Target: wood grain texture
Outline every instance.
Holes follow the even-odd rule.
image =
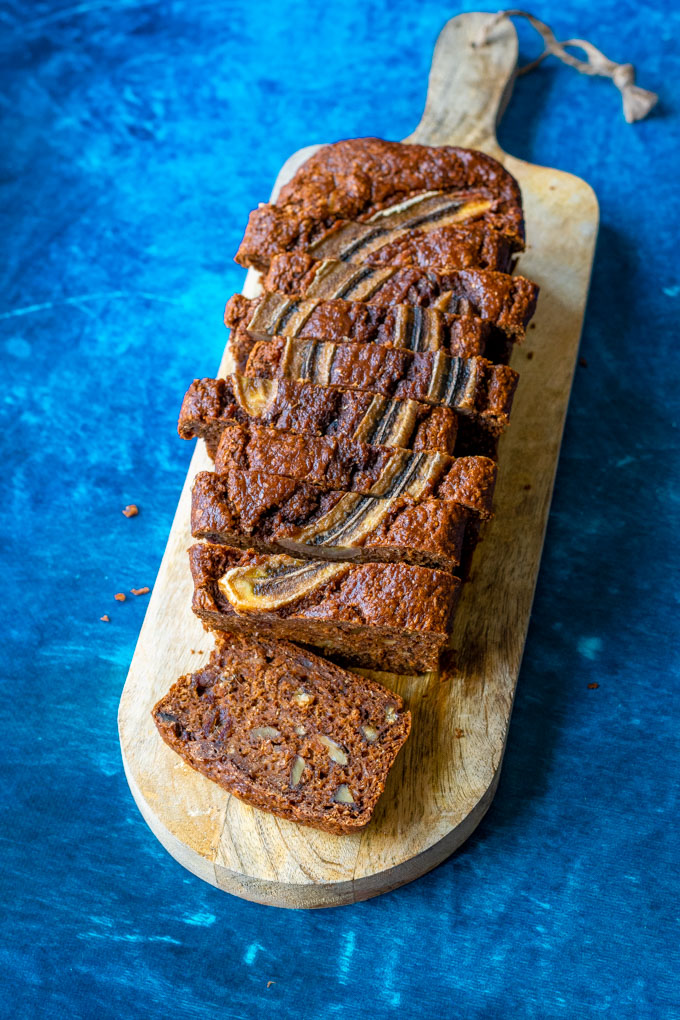
[[[190,610],[191,586],[188,565],[190,487],[195,473],[211,467],[201,446],[194,455],[120,704],[119,729],[126,774],[135,800],[152,831],[177,860],[200,877],[231,893],[264,903],[289,907],[337,906],[377,895],[419,877],[445,859],[470,835],[489,807],[497,786],[528,623],[586,301],[598,221],[597,200],[587,183],[566,173],[521,162],[499,150],[494,125],[510,93],[517,57],[517,36],[509,22],[496,28],[485,48],[473,46],[490,15],[465,14],[447,23],[436,46],[426,108],[420,125],[406,141],[473,146],[497,156],[518,179],[523,193],[529,242],[519,269],[542,286],[535,324],[511,361],[521,374],[511,426],[501,443],[495,519],[487,528],[475,558],[472,583],[465,588],[452,639],[451,663],[424,678],[375,674],[405,698],[414,714],[412,735],[398,759],[371,824],[360,835],[333,837],[249,808],[189,768],[159,739],[149,709],[178,676],[206,662],[211,640]],[[275,191],[314,149],[298,151],[282,168]],[[250,272],[243,293],[257,293],[257,277]]]

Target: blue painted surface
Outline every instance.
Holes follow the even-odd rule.
[[[538,11],[559,33],[593,39],[608,55],[637,64],[641,84],[662,91],[661,109],[637,127],[624,123],[614,86],[552,65],[520,81],[499,134],[509,152],[584,176],[599,193],[602,225],[582,349],[588,365],[577,372],[533,616],[501,784],[489,816],[461,852],[418,883],[357,907],[312,913],[278,911],[229,898],[184,872],[158,845],[137,812],[123,778],[115,729],[118,699],[145,609],[144,597],[117,604],[112,594],[153,582],[191,451],[174,433],[179,400],[190,378],[213,373],[224,343],[221,307],[243,276],[231,260],[250,208],[266,196],[282,160],[301,145],[355,135],[406,136],[419,120],[435,34],[455,7],[360,0],[331,5],[201,1],[68,3],[11,1],[0,4],[0,110],[2,116],[0,358],[4,404],[2,530],[2,750],[0,1014],[15,1017],[393,1017],[679,1017],[677,911],[678,709],[677,544],[670,531],[677,516],[678,323],[680,296],[677,250],[678,12],[671,5],[545,0]],[[119,510],[128,502],[140,504],[140,516],[127,521]],[[522,28],[522,48],[533,56],[537,46]]]

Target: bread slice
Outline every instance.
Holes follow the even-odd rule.
[[[521,339],[535,310],[539,287],[526,278],[486,270],[464,269],[437,273],[426,269],[358,265],[331,259],[315,260],[309,255],[284,253],[273,257],[263,282],[264,289],[302,298],[329,300],[342,298],[351,301],[362,301],[384,307],[402,303],[427,307],[434,306],[448,313],[473,315],[489,321],[510,336]]]
[[[386,307],[338,299],[329,301],[297,299],[282,294],[265,292],[258,298],[248,299],[239,294],[233,295],[227,303],[224,316],[225,324],[232,329],[230,349],[238,370],[242,371],[255,339],[268,339],[273,335],[378,344],[417,351],[442,350],[449,354],[462,357],[483,356],[496,363],[507,364],[512,350],[512,340],[486,320],[475,317],[450,314],[436,309],[404,304]]]
[[[265,428],[234,425],[223,433],[215,458],[215,470],[222,475],[230,470],[268,472],[311,484],[327,490],[342,490],[374,497],[391,498],[406,496],[420,500],[433,495],[465,507],[484,518],[490,517],[497,471],[495,462],[485,457],[453,458],[444,454],[423,452],[417,453],[400,448],[364,444],[358,441],[332,437],[302,436]]]
[[[500,163],[486,154],[449,146],[432,147],[394,142],[373,138],[348,139],[321,148],[300,167],[292,179],[281,190],[276,204],[260,206],[259,215],[252,217],[236,258],[240,264],[262,267],[276,251],[286,250],[293,245],[313,243],[323,237],[330,227],[342,220],[397,224],[401,223],[412,229],[419,222],[422,228],[436,217],[435,223],[482,223],[507,235],[518,250],[523,247],[524,229],[520,190],[516,181]]]
[[[373,680],[357,676],[289,642],[221,634],[208,664],[197,672],[181,677],[151,711],[162,738],[189,766],[250,805],[271,812],[283,818],[336,834],[353,833],[368,824],[395,758],[409,735],[411,718],[400,697]]]
[[[369,344],[337,343],[308,339],[287,339],[275,337],[267,341],[258,341],[252,349],[246,368],[248,376],[260,378],[277,378],[376,393],[399,400],[408,399],[450,408],[459,414],[473,417],[498,430],[507,425],[519,376],[515,370],[506,365],[494,365],[482,357],[464,358],[450,357],[441,351],[413,353],[409,351]]]
[[[462,582],[450,573],[401,563],[372,563],[358,564],[305,561],[284,555],[270,556],[202,543],[190,547],[189,554],[194,585],[193,610],[209,629],[260,637],[290,640],[319,648],[348,662],[374,669],[410,674],[435,670],[447,641]]]
[[[431,497],[419,500],[406,496],[383,499],[340,491],[326,491],[316,486],[268,472],[232,469],[223,474],[200,472],[196,477],[192,492],[191,528],[194,538],[269,553],[281,552],[300,557],[357,562],[404,562],[459,573],[463,554],[463,544],[470,513],[459,504]]]
[[[511,270],[517,245],[517,239],[475,221],[491,208],[492,199],[473,192],[455,196],[436,194],[407,205],[384,211],[368,221],[339,220],[326,230],[311,220],[301,225],[295,216],[288,222],[274,206],[261,206],[250,214],[247,229],[236,258],[241,263],[265,272],[272,258],[283,251],[308,254],[316,258],[333,258],[348,262],[373,265],[414,266],[442,271],[466,268],[479,268],[507,272]]]
[[[203,438],[212,457],[225,429],[235,424],[264,426],[308,435],[336,435],[389,446],[397,445],[416,450],[432,450],[453,454],[458,426],[458,417],[450,408],[434,406],[410,400],[398,401],[365,392],[325,387],[283,379],[261,379],[232,375],[222,379],[201,379],[193,381],[184,398],[178,424],[178,433],[184,439]]]
[[[305,250],[315,258],[339,258],[345,261],[374,265],[429,268],[437,272],[468,268],[488,269],[501,272],[511,272],[515,261],[516,246],[513,238],[494,229],[481,225],[459,226],[455,224],[442,225],[436,209],[430,222],[425,221],[410,208],[401,215],[411,215],[423,225],[416,229],[405,227],[390,229],[385,222],[393,218],[386,215],[381,224],[340,221],[321,239]],[[476,203],[474,198],[458,207],[458,214],[472,213],[473,203],[478,208],[487,206],[487,202]]]

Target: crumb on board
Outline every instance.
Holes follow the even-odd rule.
[[[124,602],[126,600],[126,596],[124,593],[120,592],[116,593],[114,597],[116,601],[120,602]]]
[[[528,351],[526,355],[527,359],[528,360],[532,360],[534,355],[533,351]]]
[[[129,518],[138,515],[139,510],[136,504],[131,504],[126,506],[122,511],[123,515]]]
[[[599,688],[599,684],[595,682],[587,684],[589,690],[593,690]]]
[[[100,619],[101,621],[106,622],[110,622],[110,619],[108,615],[106,614],[100,617]]]
[[[130,589],[131,593],[136,596],[143,595],[149,593],[150,589],[148,586],[145,586],[140,588],[134,588]]]
[[[463,729],[456,727],[454,731],[454,733],[455,737],[459,739],[463,737],[465,734]]]

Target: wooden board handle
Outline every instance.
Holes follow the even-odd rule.
[[[494,15],[481,13],[464,13],[450,20],[439,35],[434,52],[425,110],[417,129],[404,141],[432,145],[456,145],[480,149],[496,156],[502,154],[496,138],[496,127],[512,92],[518,57],[518,42],[516,30],[508,19],[495,27],[485,45],[476,46],[486,25],[493,19]]]

